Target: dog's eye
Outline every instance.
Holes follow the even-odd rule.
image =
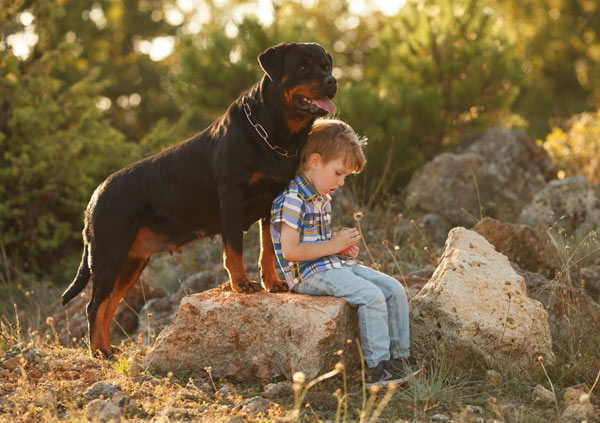
[[[308,70],[308,66],[304,64],[303,64],[298,67],[298,71],[302,73],[306,72]]]
[[[322,66],[325,71],[329,71],[330,69],[330,65],[326,63],[324,63],[323,66]]]

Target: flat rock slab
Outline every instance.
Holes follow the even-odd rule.
[[[292,293],[274,294],[263,292],[252,294],[239,294],[217,288],[205,292],[184,297],[173,322],[161,332],[150,352],[145,359],[145,364],[154,370],[179,372],[203,370],[210,366],[213,378],[230,377],[239,381],[282,376],[290,379],[294,372],[301,371],[305,373],[308,380],[331,370],[339,360],[337,350],[344,349],[344,361],[349,371],[358,365],[358,354],[355,341],[358,337],[357,317],[356,310],[343,300],[333,297],[306,296]],[[354,340],[350,345],[348,339]]]

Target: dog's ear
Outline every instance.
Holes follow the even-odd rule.
[[[291,44],[283,43],[278,44],[278,45],[268,48],[258,56],[258,60],[261,67],[271,80],[273,81],[281,75],[283,64],[283,58],[285,51],[289,48]]]

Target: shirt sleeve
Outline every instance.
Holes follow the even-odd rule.
[[[304,203],[297,193],[288,193],[280,198],[276,199],[274,204],[271,222],[273,226],[278,226],[279,231],[280,233],[281,224],[285,223],[296,230],[300,232],[304,213]]]

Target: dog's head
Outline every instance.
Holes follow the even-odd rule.
[[[337,92],[337,81],[332,75],[332,57],[318,43],[283,43],[266,50],[258,56],[258,60],[267,77],[278,86],[278,90],[282,95],[283,106],[290,114],[301,116],[301,120],[322,116],[335,111],[335,106],[331,100]]]

